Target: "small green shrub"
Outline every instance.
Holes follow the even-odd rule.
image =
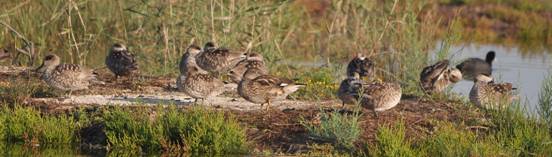
[[[538,113],[540,117],[544,120],[545,124],[548,124],[549,129],[552,129],[552,75],[550,76],[549,76],[543,81],[539,97]]]
[[[40,113],[33,109],[28,107],[24,107],[16,106],[13,110],[9,109],[5,110],[6,117],[5,122],[5,128],[4,132],[5,136],[8,141],[17,142],[30,142],[38,139],[40,135],[40,131],[37,126],[41,125],[41,118]]]
[[[154,125],[155,123],[150,120],[148,115],[144,112],[132,112],[131,110],[125,109],[119,107],[115,107],[115,108],[107,112],[103,115],[103,119],[105,124],[105,129],[108,140],[110,145],[116,149],[141,150],[159,150],[162,148],[160,143],[165,140],[161,139],[162,137],[162,129],[157,128],[158,126]]]
[[[535,118],[526,116],[524,110],[522,110],[519,104],[515,104],[512,108],[500,111],[490,112],[491,121],[495,128],[493,130],[492,134],[495,141],[497,143],[509,154],[516,156],[541,155],[552,153],[551,144],[552,138],[550,133],[545,124],[541,123]]]
[[[485,156],[494,155],[493,151],[497,149],[494,143],[482,143],[478,140],[476,135],[468,130],[459,129],[455,127],[452,123],[444,122],[437,123],[438,127],[435,134],[423,140],[419,146],[427,156]],[[491,146],[495,146],[494,148]]]
[[[30,107],[25,107],[17,106],[12,109],[5,107],[2,110],[3,118],[3,128],[0,135],[3,134],[5,139],[16,143],[21,142],[29,144],[51,145],[66,144],[71,144],[78,141],[77,132],[81,125],[71,116],[63,115],[58,116],[52,115],[43,115],[38,111]]]
[[[184,131],[181,135],[185,145],[186,145],[187,149],[193,152],[204,153],[242,153],[246,152],[246,139],[244,130],[239,125],[236,119],[231,116],[227,119],[224,118],[224,113],[200,108],[194,108],[189,112],[180,114],[185,119],[183,127],[179,129]]]
[[[406,138],[405,126],[403,122],[400,122],[391,127],[383,126],[378,129],[376,135],[376,142],[375,146],[369,149],[372,156],[399,156],[404,157],[413,156],[417,156],[415,149],[410,146],[411,142],[408,140]]]
[[[40,123],[41,134],[40,143],[64,144],[70,144],[76,141],[77,136],[77,132],[79,128],[77,121],[72,117],[65,115],[58,116],[43,116],[41,124]]]
[[[352,149],[354,147],[354,143],[358,138],[361,132],[360,124],[359,119],[361,115],[356,113],[352,114],[342,114],[338,111],[334,111],[330,113],[326,113],[321,110],[320,117],[320,124],[315,124],[302,120],[301,123],[308,131],[310,136],[315,139],[326,142],[330,142],[334,144],[338,148]]]
[[[199,108],[194,108],[186,112],[180,111],[174,107],[166,109],[157,109],[158,116],[155,120],[151,120],[148,115],[143,112],[134,112],[116,107],[116,108],[105,113],[104,117],[104,121],[106,128],[106,133],[110,145],[117,149],[152,151],[167,150],[182,150],[197,153],[242,153],[246,152],[246,144],[245,131],[240,127],[238,121],[231,116],[226,119],[223,112],[211,111]]]

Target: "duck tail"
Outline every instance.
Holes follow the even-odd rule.
[[[284,88],[285,93],[292,93],[305,86],[306,85],[292,84],[294,85],[289,85],[284,87],[283,90]]]

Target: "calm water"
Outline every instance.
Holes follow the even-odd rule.
[[[517,89],[522,103],[528,104],[527,108],[529,112],[534,113],[537,108],[539,92],[541,88],[542,82],[549,73],[549,69],[552,64],[549,51],[526,51],[522,52],[519,48],[513,47],[507,47],[499,45],[485,45],[465,44],[463,45],[458,45],[451,48],[449,58],[456,64],[469,57],[474,57],[485,58],[486,53],[491,50],[494,50],[497,54],[495,61],[493,64],[493,76],[497,82],[512,82]],[[467,96],[473,84],[471,81],[462,81],[453,86],[452,91]]]

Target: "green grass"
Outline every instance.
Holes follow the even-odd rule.
[[[214,111],[198,108],[194,108],[189,111],[181,111],[172,106],[168,110],[161,109],[157,109],[158,117],[154,119],[150,119],[150,115],[144,112],[135,112],[117,107],[103,114],[103,122],[106,127],[106,133],[110,146],[117,150],[141,150],[145,152],[152,152],[164,150],[180,151],[196,153],[221,154],[232,153],[246,153],[247,143],[245,137],[245,132],[233,117],[225,117],[223,112]]]
[[[1,131],[3,136],[1,139],[5,139],[11,143],[22,143],[30,145],[38,144],[43,145],[73,144],[77,142],[78,138],[77,134],[80,124],[72,117],[63,115],[57,116],[42,115],[39,111],[29,107],[24,107],[16,106],[15,108],[11,109],[5,106],[2,110],[1,114],[3,114],[2,119],[3,126]]]
[[[343,114],[338,111],[335,111],[328,113],[321,111],[320,116],[320,124],[314,124],[310,122],[304,120],[300,123],[308,130],[309,136],[313,138],[318,141],[324,142],[328,142],[332,143],[335,147],[345,149],[354,149],[354,143],[360,135],[361,129],[359,121],[360,115],[359,113],[347,114],[348,113]]]
[[[372,145],[372,148],[369,148],[369,154],[372,156],[418,156],[417,151],[410,146],[412,142],[406,139],[406,130],[404,122],[400,122],[392,126],[383,126],[379,128],[376,134],[376,141],[375,145]]]
[[[552,76],[548,76],[543,82],[539,96],[539,100],[538,111],[539,116],[543,119],[545,124],[549,124],[548,125],[552,132]]]

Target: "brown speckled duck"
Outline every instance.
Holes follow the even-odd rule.
[[[209,74],[201,73],[198,67],[193,66],[189,66],[187,71],[187,75],[180,75],[177,79],[177,86],[178,90],[183,92],[195,99],[196,103],[198,98],[203,100],[214,97],[224,92],[224,85],[222,81],[215,77]]]
[[[71,95],[72,91],[84,90],[88,88],[91,83],[99,84],[103,84],[103,82],[96,80],[96,73],[91,69],[74,64],[60,64],[60,59],[57,55],[52,54],[45,56],[42,65],[35,70],[40,74],[41,79],[45,81],[48,85],[56,89],[64,91],[69,91],[69,95]]]
[[[266,110],[269,110],[271,103],[275,101],[284,99],[290,94],[296,91],[305,85],[296,84],[291,80],[277,77],[260,73],[261,70],[257,68],[249,68],[244,74],[241,81],[238,86],[238,94],[248,101],[253,102],[251,103],[261,104],[261,109],[264,104],[267,104]]]
[[[227,72],[239,62],[247,57],[244,53],[234,52],[228,49],[224,48],[214,48],[214,46],[205,46],[204,50],[196,56],[196,61],[198,66],[202,69],[209,72],[213,73],[218,76],[220,74],[224,74]]]
[[[181,58],[180,65],[179,63],[180,74],[186,76],[187,74],[187,72],[188,66],[192,66],[197,67],[197,64],[195,58],[201,51],[201,49],[199,46],[195,45],[190,45],[186,50],[186,51]],[[201,68],[200,71],[203,71]]]
[[[247,69],[251,68],[255,68],[260,70],[260,74],[268,74],[268,70],[263,60],[263,56],[257,53],[248,53],[246,59],[241,61],[234,67],[229,71],[229,76],[230,78],[233,82],[238,84],[241,80],[243,75]]]
[[[511,102],[516,98],[512,93],[515,88],[513,88],[511,83],[494,83],[492,78],[488,76],[481,74],[475,77],[474,84],[469,94],[470,101],[479,107],[487,109],[499,109],[511,104]]]
[[[457,69],[453,69],[449,68],[449,60],[443,60],[431,65],[424,68],[420,75],[420,84],[425,93],[438,93],[444,91],[448,85],[455,83],[462,80],[462,73]]]
[[[134,54],[130,53],[125,45],[119,44],[114,44],[110,50],[108,55],[106,58],[105,63],[110,71],[114,73],[118,79],[121,76],[127,76],[131,75],[137,71],[138,69],[138,65],[136,60]]]
[[[400,85],[397,83],[392,83],[386,82],[380,83],[376,82],[372,83],[362,86],[362,94],[361,105],[365,108],[373,111],[375,116],[377,117],[377,112],[380,112],[388,110],[394,107],[400,103],[402,92]]]
[[[400,85],[397,83],[392,83],[386,82],[380,83],[376,82],[372,83],[364,83],[360,78],[359,74],[354,73],[352,77],[349,77],[342,81],[337,95],[342,100],[343,104],[356,104],[359,100],[361,106],[374,112],[374,115],[377,116],[377,112],[381,112],[392,108],[396,106],[401,100],[402,92]]]

